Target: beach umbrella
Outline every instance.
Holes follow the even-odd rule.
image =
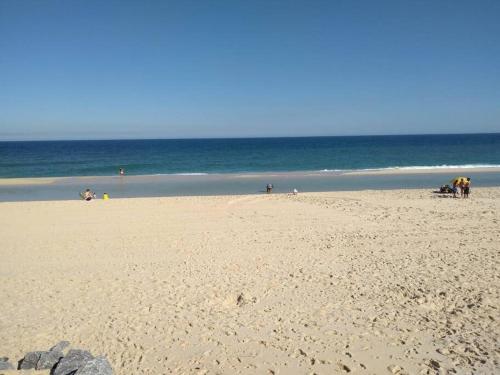
[[[450,181],[452,184],[456,182],[457,184],[461,181],[460,180],[464,179],[462,180],[466,181],[467,179],[467,177],[459,176],[454,178]]]

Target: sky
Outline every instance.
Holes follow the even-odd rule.
[[[0,140],[245,137],[500,132],[500,0],[361,1],[271,1],[189,1],[102,1],[0,0]]]

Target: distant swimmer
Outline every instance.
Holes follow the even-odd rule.
[[[120,168],[119,170],[119,174],[122,176],[124,176],[125,172],[123,168]]]
[[[273,188],[273,184],[269,183],[268,185],[267,183],[266,190],[266,191],[268,194],[271,193]]]
[[[84,192],[80,193],[81,198],[85,200],[86,201],[90,201],[95,198],[96,198],[96,194],[89,189],[87,188]]]

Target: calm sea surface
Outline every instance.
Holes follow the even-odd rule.
[[[253,172],[334,171],[393,168],[460,166],[500,166],[500,133],[492,134],[387,136],[277,138],[227,139],[153,140],[60,141],[26,142],[0,142],[0,178],[22,177],[107,176],[116,175],[120,167],[124,168],[127,175],[238,173]]]

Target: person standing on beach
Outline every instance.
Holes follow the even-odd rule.
[[[266,190],[268,194],[272,192],[273,186],[271,183],[267,184],[266,189]]]
[[[463,199],[464,195],[464,190],[465,182],[463,178],[461,178],[459,184],[460,191],[460,195]]]
[[[471,181],[470,176],[469,179],[468,177],[464,183],[463,190],[463,197],[464,199],[469,197],[470,187]]]
[[[119,168],[119,172],[120,176],[124,176],[125,173],[123,168]]]
[[[453,183],[452,188],[453,194],[453,198],[457,198],[456,193],[457,195],[457,190],[458,180],[454,180]]]

